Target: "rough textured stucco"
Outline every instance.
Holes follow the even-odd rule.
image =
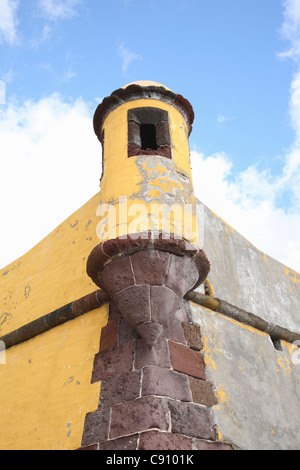
[[[0,270],[0,335],[5,334],[70,302],[90,293],[94,290],[92,281],[86,275],[86,261],[91,250],[98,242],[96,231],[96,225],[98,221],[96,210],[99,203],[99,194],[97,194],[58,226],[48,235],[23,256]]]
[[[96,408],[99,394],[99,384],[90,384],[92,362],[99,343],[100,330],[107,320],[105,308],[77,319],[6,352],[7,365],[13,360],[14,364],[8,375],[6,365],[0,365],[1,395],[1,448],[76,448],[79,444],[86,412]],[[247,449],[273,448],[298,449],[300,440],[300,414],[299,367],[291,362],[292,346],[283,342],[283,351],[277,351],[268,336],[199,306],[193,306],[193,321],[202,325],[207,379],[213,383],[219,403],[211,408],[222,439],[232,443],[238,448]],[[86,257],[99,241],[96,236],[97,217],[96,212],[100,197],[99,192],[93,198],[26,255],[0,271],[2,296],[0,329],[3,335],[19,326],[92,291],[95,287],[85,273]],[[299,275],[259,251],[207,208],[205,208],[205,250],[211,262],[211,270],[209,276],[215,295],[264,318],[300,332],[297,306],[299,302]],[[51,388],[38,382],[39,363],[41,359],[47,364],[42,378]],[[15,382],[23,383],[23,390],[16,390]],[[283,292],[282,296],[277,296],[276,284]],[[44,347],[46,335],[50,349]],[[58,283],[65,286],[63,290],[57,288]],[[70,416],[73,401],[77,403]],[[45,284],[47,288],[47,296],[43,296]],[[69,260],[68,269],[65,262],[66,256]],[[78,400],[85,405],[78,408]],[[79,342],[73,341],[76,336],[80,338]],[[57,353],[61,359],[58,365]]]
[[[285,266],[257,249],[247,240],[206,207],[204,207],[203,215],[204,225],[204,240],[203,249],[211,264],[209,279],[213,287],[215,296],[227,301],[234,305],[257,315],[267,321],[281,326],[296,332],[300,332],[300,274]]]
[[[105,326],[107,319],[107,307],[102,307],[79,318],[60,326],[6,351],[6,363],[0,366],[0,450],[72,450],[79,446],[83,430],[85,414],[97,408],[100,384],[90,384],[94,355],[99,347],[101,326]]]
[[[95,353],[99,350],[101,328],[106,325],[108,316],[107,305],[97,309],[5,351],[5,363],[0,365],[0,448],[13,450],[76,449],[80,444],[86,413],[93,411],[98,406],[100,384],[90,384]],[[92,247],[97,243],[96,230],[96,209],[99,199],[98,194],[67,219],[31,250],[23,256],[0,271],[0,336],[7,333],[95,290],[92,282],[86,274],[86,261]]]
[[[300,365],[294,362],[295,346],[282,341],[278,346],[280,350],[276,349],[268,335],[237,322],[212,311],[190,303],[190,311],[193,322],[201,325],[205,347],[206,374],[214,386],[219,403],[213,407],[214,418],[223,441],[245,450],[268,449],[300,449]],[[276,324],[295,332],[300,332],[300,275],[296,272],[260,251],[208,208],[203,205],[198,223],[203,242],[202,246],[211,264],[211,269],[208,277],[215,296],[256,315],[270,323]]]
[[[124,264],[116,295],[111,303],[48,331],[6,351],[6,364],[0,364],[0,440],[2,449],[75,449],[79,447],[109,449],[160,447],[190,449],[300,449],[300,366],[291,359],[295,351],[289,343],[274,344],[268,335],[215,312],[182,300],[184,280],[188,280],[192,270],[188,265],[185,269],[163,250],[164,254],[157,253],[158,264],[147,254],[131,253],[129,258],[113,261],[104,268],[101,283],[110,295]],[[156,226],[149,228],[149,220],[154,204],[175,203],[179,208],[168,221],[170,232],[203,248],[211,265],[208,282],[217,297],[292,331],[299,331],[300,275],[261,252],[206,207],[199,211],[199,236],[195,229],[194,198],[190,164],[188,139],[194,115],[191,106],[184,98],[162,87],[152,86],[150,95],[139,85],[132,85],[116,91],[97,108],[94,119],[95,131],[103,146],[103,168],[101,191],[24,256],[0,272],[1,290],[0,333],[4,334],[94,291],[96,287],[86,273],[87,259],[96,246],[102,260],[109,255],[98,244],[108,238],[113,250],[116,237],[156,230],[165,231],[158,211]],[[163,115],[168,116],[169,132],[166,142],[164,128],[160,128],[157,137],[160,144],[154,155],[134,155],[128,147],[128,110],[138,107],[140,114],[148,106],[161,109]],[[140,333],[151,324],[160,326],[159,335]],[[121,317],[118,309],[134,315],[133,326]],[[168,281],[160,279],[165,263],[168,267]],[[182,216],[182,207],[191,206],[187,221]],[[137,219],[135,203],[143,214]],[[171,148],[167,156],[164,152],[166,143]],[[111,223],[110,212],[119,218]],[[108,214],[100,212],[107,205]],[[186,288],[195,285],[195,279]],[[192,324],[188,323],[188,311]]]
[[[293,350],[288,343],[282,343],[282,352],[275,349],[268,335],[240,324],[221,315],[190,303],[190,316],[193,322],[201,326],[207,377],[213,384],[219,403],[212,408],[214,419],[223,442],[229,442],[239,449],[246,450],[300,450],[300,365],[293,364],[292,355]]]
[[[150,230],[159,230],[173,233],[198,245],[194,207],[195,201],[193,190],[189,154],[188,133],[187,124],[182,114],[172,105],[153,99],[140,99],[122,104],[108,114],[103,124],[103,128],[105,136],[103,143],[103,175],[101,181],[101,193],[98,230],[99,240],[110,239],[130,233],[142,232]],[[127,114],[133,107],[135,111],[146,107],[152,107],[168,113],[172,156],[171,160],[160,155],[153,155],[149,156],[141,155],[128,157],[128,131]],[[183,203],[185,210],[183,215],[182,207]]]

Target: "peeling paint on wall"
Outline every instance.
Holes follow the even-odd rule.
[[[231,443],[235,448],[245,450],[300,450],[300,428],[299,424],[300,408],[300,364],[294,364],[291,356],[296,349],[282,340],[282,351],[276,350],[268,335],[245,325],[240,324],[217,313],[190,303],[190,313],[192,322],[201,325],[203,341],[205,345],[204,356],[207,377],[213,385],[219,402],[212,410],[217,427],[223,441]]]
[[[132,198],[138,198],[146,201],[147,202],[156,201],[160,203],[177,204],[195,204],[195,199],[193,196],[193,188],[188,176],[184,171],[179,169],[172,161],[159,157],[149,156],[142,156],[134,160],[141,176],[139,184],[140,190],[132,194]]]

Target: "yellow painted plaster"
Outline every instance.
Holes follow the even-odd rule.
[[[87,258],[92,250],[99,242],[96,234],[97,218],[96,211],[100,198],[98,193],[81,208],[67,219],[39,243],[23,256],[0,271],[0,332],[1,336],[68,303],[92,292],[96,287],[86,273],[86,266]]]
[[[288,376],[292,373],[291,364],[288,358],[286,357],[278,357],[276,362],[278,367],[276,368],[276,372],[278,373],[280,372],[287,376]]]
[[[155,99],[142,99],[125,103],[109,113],[103,125],[105,140],[104,165],[105,169],[103,177],[106,171],[121,171],[132,164],[134,157],[127,158],[127,134],[128,130],[127,117],[127,113],[129,109],[141,107],[156,107],[165,110],[169,113],[170,128],[172,147],[172,159],[177,166],[185,171],[192,179],[189,157],[188,130],[186,122],[183,116],[174,106]],[[107,183],[112,185],[112,188],[116,186],[118,195],[128,190],[128,195],[130,195],[136,190],[134,181],[121,181],[121,186],[118,185],[118,178],[107,178]],[[135,172],[132,172],[131,179],[133,178]],[[101,191],[107,190],[101,186]]]
[[[284,265],[284,270],[285,274],[291,281],[297,285],[300,283],[300,274],[297,272],[285,266]]]
[[[97,409],[100,389],[100,383],[90,384],[94,358],[99,349],[101,329],[107,323],[108,313],[108,306],[103,306],[38,336],[7,350],[5,356],[5,364],[0,364],[0,449],[76,449],[80,446],[86,413]],[[86,260],[91,251],[99,242],[96,235],[97,216],[96,211],[99,201],[98,193],[24,256],[0,271],[0,332],[1,336],[17,328],[97,289],[86,273]]]
[[[100,383],[90,384],[93,365],[94,356],[99,350],[100,335],[101,329],[107,322],[107,308],[105,306],[64,324],[15,347],[8,349],[6,353],[6,364],[0,365],[0,449],[5,450],[72,450],[80,447],[86,413],[97,410],[100,390]]]
[[[187,124],[182,114],[172,105],[153,99],[142,99],[125,103],[109,113],[103,124],[104,140],[103,175],[101,181],[101,203],[103,207],[98,231],[99,239],[103,240],[138,232],[147,231],[152,229],[150,220],[156,222],[155,230],[163,231],[164,223],[161,219],[154,219],[150,206],[154,203],[166,203],[166,197],[173,198],[175,204],[177,195],[181,192],[180,207],[184,206],[185,202],[195,208],[195,198],[193,193]],[[133,156],[128,158],[127,143],[128,127],[127,114],[129,109],[140,107],[156,107],[168,111],[171,139],[172,161],[163,157],[155,157],[156,165],[154,169],[148,163],[147,157],[143,160],[143,156]],[[175,215],[173,223],[169,225],[169,231],[194,243],[198,244],[198,232],[195,212],[189,217],[189,213],[182,215],[182,210]],[[126,222],[120,212],[124,210],[124,204],[119,204],[119,197],[126,199],[127,215]],[[166,166],[166,162],[173,165],[173,178]],[[140,207],[142,214],[137,213]],[[157,162],[161,158],[161,164]]]

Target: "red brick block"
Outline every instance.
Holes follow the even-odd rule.
[[[209,442],[196,439],[196,446],[197,450],[213,450],[220,451],[233,450],[233,449],[230,445],[219,442]]]
[[[130,259],[127,257],[123,257],[115,260],[107,264],[104,268],[98,275],[98,284],[108,293],[111,298],[113,298],[115,293],[119,292],[124,289],[130,286],[134,285],[134,280],[131,267]]]
[[[118,345],[126,344],[127,343],[133,341],[136,337],[136,333],[134,329],[129,325],[128,321],[124,319],[120,319],[119,323],[118,334]]]
[[[214,393],[211,383],[207,381],[199,379],[195,379],[194,377],[189,377],[190,388],[192,394],[193,402],[201,404],[210,407],[216,405],[218,401]]]
[[[167,287],[163,286],[151,286],[150,290],[151,320],[167,326],[169,321],[170,317],[175,314],[178,309],[179,309],[181,300],[179,296]]]
[[[163,337],[160,337],[151,349],[142,338],[137,340],[135,363],[135,368],[138,369],[147,366],[151,365],[169,368],[171,367],[171,363],[170,358],[168,344],[167,340]]]
[[[145,322],[151,321],[150,300],[150,285],[134,285],[116,294],[115,299],[116,304],[123,317],[129,322],[132,327],[136,328],[136,326]]]
[[[102,381],[101,384],[100,407],[110,407],[116,404],[121,403],[132,400],[140,396],[141,369],[138,371],[133,371],[110,378]]]
[[[180,310],[177,310],[176,314],[171,316],[168,323],[165,327],[163,335],[171,341],[184,344],[185,345],[187,344],[182,326],[182,321],[181,317],[186,315],[186,312],[182,309],[178,309]]]
[[[117,450],[136,450],[137,448],[138,434],[136,434],[137,435],[123,437],[116,439],[108,440],[102,443],[100,443],[99,450],[104,450],[108,451]]]
[[[189,384],[188,378],[186,375],[170,370],[157,367],[144,367],[142,390],[142,395],[156,395],[163,396],[184,401],[192,401],[192,397]]]
[[[121,319],[121,315],[115,302],[112,300],[109,304],[109,319],[110,323],[112,321],[120,320]]]
[[[192,403],[185,403],[174,400],[169,400],[168,404],[171,417],[171,429],[172,433],[184,434],[189,437],[193,437],[215,441],[216,439],[216,434],[211,416],[208,408]]]
[[[164,285],[167,273],[169,266],[170,258],[170,254],[167,252],[163,252],[155,250],[150,250],[148,251],[141,251],[136,253],[131,256],[131,260],[133,268],[136,284],[148,284],[158,286]]]
[[[114,347],[117,346],[118,327],[119,323],[118,321],[112,321],[102,328],[100,342],[100,351],[103,351]]]
[[[114,377],[123,373],[129,372],[133,369],[134,351],[134,341],[121,346],[117,347],[98,353],[95,357],[91,383],[107,379]]]
[[[169,346],[171,361],[174,370],[187,374],[196,378],[205,379],[205,368],[204,361],[200,352],[192,350],[187,346],[169,341]]]
[[[164,432],[156,431],[147,431],[140,434],[140,438],[138,450],[192,450],[192,439],[181,435]]]
[[[170,288],[182,298],[191,288],[195,285],[199,278],[199,274],[195,263],[193,259],[191,258],[172,255],[171,258],[168,275],[165,282],[165,286]]]
[[[187,322],[182,322],[182,325],[187,343],[188,346],[193,349],[197,351],[199,351],[203,349],[203,345],[201,337],[200,327]]]
[[[110,411],[108,408],[103,410],[99,409],[94,412],[91,412],[86,415],[85,420],[83,433],[81,445],[83,447],[87,447],[108,439],[109,428],[110,424]]]
[[[86,447],[82,447],[77,450],[98,450],[98,444],[94,444]]]
[[[112,439],[136,433],[154,428],[162,430],[167,430],[169,425],[167,414],[162,399],[157,397],[149,396],[138,398],[129,402],[126,402],[112,407],[111,422],[109,438]]]

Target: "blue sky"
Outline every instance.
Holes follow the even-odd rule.
[[[101,168],[101,149],[92,129],[92,117],[99,100],[125,84],[137,80],[153,80],[164,84],[190,101],[195,111],[195,121],[190,139],[191,157],[195,191],[198,198],[259,248],[295,270],[300,271],[300,64],[300,0],[109,0],[0,0],[0,194],[1,198],[0,215],[4,225],[1,231],[0,268],[5,266],[27,251],[97,192]]]

